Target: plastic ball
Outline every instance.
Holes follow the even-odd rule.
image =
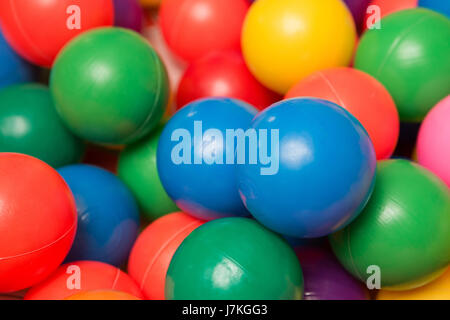
[[[72,134],[64,125],[57,113],[48,88],[37,84],[28,84],[24,85],[17,85],[11,86],[0,91],[0,124],[1,128],[0,133],[0,152],[14,152],[27,154],[37,158],[56,168],[62,166],[80,161],[84,151],[84,146],[83,142]]]
[[[333,250],[344,267],[356,277],[363,281],[371,275],[367,273],[368,266],[378,266],[381,271],[381,287],[388,289],[413,289],[429,282],[442,273],[443,269],[450,263],[450,192],[444,183],[423,167],[406,160],[385,160],[378,163],[375,188],[373,194],[364,210],[356,220],[346,228],[330,236],[330,240]]]
[[[395,291],[381,290],[377,296],[377,300],[450,300],[450,266],[444,274],[435,280],[426,285],[412,290],[400,291]]]
[[[428,111],[440,100],[450,92],[450,47],[447,42],[450,37],[450,19],[430,10],[422,9],[411,9],[401,11],[390,15],[381,20],[382,28],[367,31],[363,36],[358,47],[355,60],[355,67],[370,74],[380,81],[390,92],[398,108],[401,120],[413,122],[422,120]],[[430,29],[434,31],[430,35]]]
[[[57,170],[69,186],[75,198],[78,215],[78,228],[73,245],[67,257],[65,262],[84,260],[90,260],[101,261],[112,265],[119,266],[125,262],[138,235],[139,219],[139,213],[137,204],[131,193],[123,183],[113,174],[100,168],[83,164],[66,166]]]
[[[212,51],[234,49],[239,50],[242,25],[249,6],[247,0],[166,0],[162,2],[160,10],[160,23],[162,31],[168,45],[176,55],[185,60],[191,62]]]
[[[302,298],[303,290],[303,279],[300,265],[292,248],[277,235],[271,232],[253,220],[245,218],[225,218],[208,222],[194,230],[182,243],[174,255],[169,267],[166,280],[165,295],[167,299],[182,300],[277,300],[281,299],[298,300]]]
[[[285,94],[290,87],[312,73],[322,69],[350,65],[356,41],[356,30],[351,14],[345,4],[340,0],[323,0],[319,1],[303,0],[258,0],[251,7],[245,19],[242,35],[242,48],[245,60],[250,70],[263,85],[281,94]]]
[[[249,127],[252,119],[256,113],[256,109],[241,101],[227,98],[211,98],[194,101],[178,111],[169,121],[162,132],[159,142],[157,153],[157,166],[162,185],[181,210],[198,218],[208,220],[229,216],[245,216],[249,214],[242,203],[237,190],[235,173],[239,160],[234,152],[235,147],[230,143],[226,143],[227,129],[235,132],[240,129],[244,131]]]
[[[75,202],[67,185],[58,173],[44,162],[30,156],[16,153],[0,153],[0,170],[1,174],[0,191],[0,293],[13,292],[27,288],[43,280],[60,265],[71,247],[75,235],[77,222]]]
[[[368,300],[368,293],[361,282],[348,273],[340,264],[331,252],[327,249],[319,247],[305,247],[297,247],[295,251],[300,262],[302,268],[304,280],[304,300]]]
[[[101,28],[84,34],[71,41],[64,49],[58,57],[52,70],[50,84],[52,94],[59,114],[70,129],[82,138],[93,142],[109,144],[124,144],[133,142],[145,136],[158,124],[164,112],[168,100],[169,86],[166,72],[164,66],[156,53],[144,38],[132,31],[120,28]]]
[[[128,275],[117,268],[102,262],[92,261],[79,261],[62,265],[49,277],[42,282],[30,289],[25,296],[25,300],[62,300],[79,293],[97,290],[114,290],[130,294],[140,299],[144,298],[138,286]]]
[[[177,212],[165,216],[151,223],[139,236],[131,252],[128,267],[129,274],[139,285],[146,299],[155,300],[164,300],[164,291],[166,280],[166,276],[169,265],[175,252],[185,238],[194,230],[204,222],[181,212]]]
[[[317,72],[301,81],[288,91],[286,98],[301,97],[313,97],[328,100],[337,104],[343,107],[359,120],[367,131],[374,145],[375,151],[378,159],[390,158],[395,148],[399,134],[399,116],[394,101],[384,86],[371,76],[361,71],[349,68],[334,68]]]
[[[420,129],[417,142],[417,154],[419,163],[433,172],[445,182],[450,189],[450,104],[450,94],[431,110],[422,123]]]
[[[334,103],[325,100],[310,98],[294,98],[277,103],[258,114],[253,120],[251,128],[259,134],[258,148],[260,157],[256,164],[246,163],[237,167],[237,183],[241,197],[246,207],[258,221],[273,231],[294,237],[304,237],[311,238],[324,236],[344,227],[358,215],[370,196],[373,186],[376,163],[375,151],[368,135],[360,123],[348,112]],[[270,159],[266,164],[261,161],[265,152]],[[262,133],[270,137],[262,141]],[[270,145],[263,149],[266,143]]]
[[[241,54],[235,51],[230,51],[226,52],[213,52],[197,60],[190,65],[185,72],[178,87],[177,96],[177,108],[179,109],[188,103],[200,98],[211,97],[226,97],[239,99],[248,103],[261,110],[279,100],[279,96],[261,85],[249,71]]]
[[[131,29],[137,32],[141,31],[143,27],[143,23],[144,15],[142,8],[139,4],[139,0],[113,0],[114,8],[114,25],[120,27]]]
[[[127,146],[120,155],[118,166],[118,173],[119,177],[129,188],[133,193],[137,200],[144,216],[150,220],[154,220],[164,215],[178,210],[178,209],[163,187],[160,180],[157,169],[157,149],[162,127],[149,136],[134,144]]]
[[[150,7],[150,8],[159,6],[161,2],[161,0],[139,0],[140,4],[145,7]]]
[[[16,52],[34,64],[46,67],[50,67],[59,52],[65,44],[78,35],[88,30],[103,26],[112,26],[114,13],[112,0],[32,0],[15,0],[13,1],[0,1],[0,25],[6,37]]]
[[[73,295],[63,300],[142,300],[130,294],[124,292],[109,290],[96,290],[98,291],[93,291],[81,292]]]
[[[441,0],[419,0],[418,3],[419,6],[425,8],[436,11],[447,16],[449,19],[450,17],[450,2]]]
[[[368,28],[372,28],[373,24],[379,21],[376,21],[388,15],[402,10],[416,8],[417,6],[418,0],[394,0],[396,1],[388,0],[372,0],[368,6],[376,6],[379,10],[376,11],[370,10],[367,7],[364,26],[364,30]],[[382,27],[382,24],[379,26]]]
[[[30,64],[29,64],[14,52],[14,50],[9,46],[0,29],[0,89],[1,89],[10,85],[22,83],[29,82],[33,80],[33,70]]]

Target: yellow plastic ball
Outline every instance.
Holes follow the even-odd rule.
[[[378,294],[377,299],[380,300],[450,300],[450,266],[444,274],[443,274],[437,279],[430,283],[426,285],[412,290],[402,291],[395,291],[381,290]]]
[[[242,33],[242,49],[247,65],[256,78],[267,87],[284,95],[292,86],[307,76],[316,71],[328,68],[349,65],[352,58],[356,41],[356,31],[354,22],[350,12],[342,0],[258,0],[251,6],[245,20]]]

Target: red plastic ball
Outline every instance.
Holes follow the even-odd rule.
[[[142,294],[134,280],[129,277],[126,273],[115,267],[105,263],[94,261],[79,261],[65,264],[61,266],[49,277],[44,281],[33,287],[29,290],[25,296],[24,300],[62,300],[75,294],[82,292],[97,290],[112,290],[119,291],[130,294],[138,298],[143,298]]]
[[[114,12],[112,0],[29,0],[1,0],[0,5],[0,26],[5,37],[15,50],[26,59],[35,64],[47,67],[51,66],[58,53],[67,42],[81,33],[93,28],[103,26],[109,26],[113,25]]]
[[[399,134],[399,116],[394,102],[391,96],[387,90],[381,83],[371,76],[359,70],[348,68],[334,68],[317,72],[306,78],[289,90],[285,98],[302,97],[313,97],[328,100],[341,106],[351,113],[358,119],[367,131],[373,143],[378,160],[389,158],[392,154],[396,146]]]
[[[240,50],[240,39],[242,26],[249,4],[246,0],[166,0],[162,2],[160,10],[160,23],[162,31],[168,45],[176,55],[187,61],[192,61],[204,55],[209,52],[217,50],[236,49]]]
[[[77,218],[75,202],[69,189],[61,176],[52,167],[37,159],[27,155],[12,153],[0,153],[0,171],[1,175],[0,184],[0,292],[13,292],[27,288],[41,281],[54,271],[62,262],[70,249],[76,232]]]
[[[205,222],[181,212],[166,215],[156,220],[145,229],[138,238],[131,252],[128,266],[129,274],[140,286],[140,288],[147,299],[154,300],[164,300],[164,293],[166,274],[172,258],[175,252],[184,239],[195,229]]]
[[[197,60],[190,65],[185,72],[180,82],[176,98],[177,102],[177,109],[196,99],[207,97],[223,97],[236,98],[244,101],[252,105],[261,110],[281,99],[279,95],[262,86],[249,71],[241,54],[236,51],[225,51],[223,52],[213,52]]]

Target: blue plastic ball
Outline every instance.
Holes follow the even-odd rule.
[[[419,0],[418,5],[419,7],[428,8],[428,9],[436,11],[450,18],[450,1],[446,0]]]
[[[58,171],[65,180],[72,192],[76,202],[78,217],[78,227],[73,245],[67,257],[66,262],[81,260],[95,260],[119,266],[126,261],[133,244],[137,237],[139,224],[139,213],[137,204],[131,193],[121,181],[113,174],[103,169],[90,165],[79,164],[62,167]]]
[[[366,203],[372,191],[376,164],[376,158],[373,146],[368,134],[356,118],[339,106],[325,100],[309,98],[283,100],[258,114],[252,122],[252,127],[262,136],[266,132],[268,148],[261,150],[265,145],[263,138],[259,142],[259,154],[270,155],[272,161],[259,161],[255,164],[247,163],[237,168],[238,188],[246,207],[259,222],[276,232],[294,237],[307,238],[321,237],[336,231],[351,222],[360,212]],[[278,143],[269,143],[274,136]]]
[[[6,41],[2,34],[0,29],[0,89],[7,86],[15,84],[29,82],[33,81],[33,71],[32,66],[15,53]]]
[[[180,109],[169,121],[163,130],[160,137],[157,154],[157,162],[158,172],[163,186],[169,195],[180,209],[200,219],[208,220],[230,216],[245,216],[249,215],[243,204],[237,191],[235,170],[237,165],[236,156],[231,145],[226,143],[227,137],[227,130],[247,129],[256,113],[256,109],[249,105],[236,99],[220,98],[209,98],[195,101]]]

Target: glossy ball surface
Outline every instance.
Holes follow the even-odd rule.
[[[62,263],[72,244],[76,230],[77,222],[75,202],[69,188],[59,174],[44,162],[30,156],[16,153],[0,153],[0,170],[1,174],[0,187],[0,292],[13,292],[27,288],[45,279]]]
[[[119,177],[133,193],[146,219],[154,220],[167,214],[178,210],[174,202],[168,195],[161,183],[157,169],[157,149],[162,127],[160,127],[148,136],[140,141],[130,145],[125,148],[120,155],[118,165],[118,173]]]
[[[135,32],[120,28],[101,28],[86,33],[75,39],[67,45],[58,57],[51,72],[50,87],[58,112],[63,120],[70,129],[79,136],[92,142],[108,144],[125,144],[133,142],[145,136],[157,125],[161,118],[167,105],[169,90],[168,80],[165,68],[157,54],[145,39]]]
[[[48,88],[37,84],[26,84],[11,86],[0,91],[0,152],[16,152],[30,155],[39,159],[56,168],[80,161],[83,155],[85,147],[83,142],[72,134],[65,126],[57,113]]]
[[[281,94],[285,94],[290,87],[312,73],[322,69],[341,66],[347,66],[351,61],[356,41],[356,29],[351,13],[341,0],[323,0],[319,1],[301,0],[258,0],[251,6],[244,23],[241,42],[245,60],[250,70],[263,85]]]
[[[399,134],[399,128],[400,126],[398,112],[391,96],[384,86],[371,76],[361,71],[349,68],[334,68],[319,71],[306,78],[290,89],[286,95],[286,98],[300,97],[313,97],[327,100],[336,103],[348,111],[359,120],[367,131],[374,145],[375,151],[378,159],[390,158],[396,146]]]
[[[129,258],[128,269],[130,276],[137,282],[146,298],[150,300],[164,300],[164,290],[166,282],[166,276],[169,265],[175,252],[183,241],[191,232],[204,223],[204,221],[199,220],[181,212],[175,212],[167,215],[154,221],[140,234],[134,245]]]
[[[182,211],[201,219],[208,220],[229,216],[245,216],[249,214],[242,203],[236,185],[236,173],[237,161],[235,151],[231,144],[226,144],[226,130],[247,130],[253,117],[256,113],[256,109],[241,101],[227,98],[210,98],[194,101],[178,111],[169,121],[163,129],[159,142],[157,154],[157,166],[161,182],[168,194]]]
[[[166,280],[165,295],[167,299],[204,299],[213,300],[222,299],[226,300],[231,299],[256,300],[301,299],[303,291],[303,280],[301,268],[293,250],[285,241],[253,220],[245,218],[225,218],[208,222],[194,230],[182,243],[176,252],[170,264]]]
[[[239,50],[242,25],[249,6],[247,0],[166,0],[162,2],[159,13],[161,30],[168,45],[175,54],[184,60],[191,62],[210,52],[231,49]]]
[[[391,94],[399,111],[401,121],[420,122],[432,107],[450,92],[450,47],[447,42],[450,37],[450,20],[444,16],[429,10],[420,8],[400,11],[387,16],[381,20],[382,28],[367,31],[362,37],[356,53],[355,62],[355,68],[368,73],[381,82]]]
[[[375,265],[381,269],[381,287],[386,288],[407,290],[415,288],[425,284],[436,278],[450,262],[450,192],[446,185],[430,172],[417,164],[404,160],[386,160],[378,163],[375,188],[368,204],[358,218],[346,228],[330,236],[330,242],[336,255],[345,268],[356,277],[363,281],[370,275],[366,271],[369,266]]]
[[[62,48],[72,39],[82,33],[94,28],[113,25],[114,10],[112,0],[32,0],[15,0],[13,1],[0,1],[0,26],[5,36],[16,52],[29,61],[42,67],[51,67],[55,58]]]
[[[115,290],[133,295],[138,298],[143,298],[142,294],[137,285],[126,273],[117,268],[105,263],[94,261],[79,261],[62,265],[49,277],[42,282],[30,289],[25,296],[25,300],[62,300],[76,294],[83,292],[97,290]],[[74,286],[79,284],[79,290]]]
[[[84,260],[92,260],[105,262],[119,267],[126,261],[138,234],[139,220],[139,213],[137,203],[128,188],[113,174],[103,169],[91,165],[79,164],[62,167],[58,171],[67,183],[75,198],[78,216],[78,228],[73,245],[67,257],[65,262]]]
[[[261,110],[281,99],[277,94],[262,86],[249,71],[242,56],[239,52],[231,51],[226,52],[213,52],[197,60],[189,65],[182,77],[177,92],[176,101],[178,109],[195,100],[200,98],[213,97],[225,97],[239,99],[248,103]]]
[[[448,96],[437,104],[427,115],[421,125],[417,140],[417,154],[419,163],[433,172],[445,182],[450,189],[450,114],[450,96]]]
[[[261,138],[261,132],[266,132],[270,146],[265,150],[260,146],[265,144],[264,140],[259,141],[259,154],[271,152],[269,164],[263,164],[260,158],[257,164],[246,163],[237,167],[237,183],[241,197],[246,207],[258,221],[273,231],[294,237],[318,237],[326,235],[344,227],[358,215],[366,203],[372,191],[376,162],[375,152],[370,138],[360,123],[346,110],[329,101],[311,98],[294,98],[277,103],[261,112],[253,119],[251,128],[256,130]]]

